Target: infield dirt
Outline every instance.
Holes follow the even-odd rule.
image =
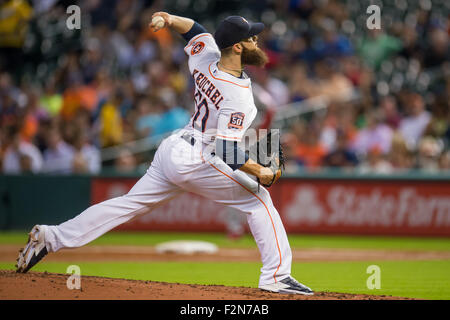
[[[34,300],[67,299],[105,300],[116,299],[125,300],[129,299],[136,300],[144,299],[157,300],[296,300],[410,300],[412,299],[379,295],[369,295],[326,292],[317,292],[312,296],[277,294],[262,291],[256,288],[223,286],[219,285],[199,285],[120,279],[89,276],[83,276],[81,290],[69,290],[66,284],[69,274],[62,274],[31,272],[24,274],[19,274],[11,270],[0,270],[0,300],[14,299],[30,299]],[[183,261],[259,261],[260,257],[257,249],[221,249],[215,254],[198,254],[190,255],[170,253],[166,254],[158,254],[153,247],[137,246],[88,246],[71,250],[63,250],[55,254],[50,254],[45,257],[46,261]],[[332,249],[293,250],[293,261],[355,261],[369,259],[398,260],[421,260],[446,259],[450,258],[450,252],[428,251],[399,251]],[[14,262],[17,255],[17,251],[20,246],[10,245],[1,245],[0,250],[0,261]]]
[[[0,300],[52,300],[56,299],[105,300],[199,300],[400,300],[413,300],[408,298],[401,298],[379,295],[367,295],[326,292],[317,292],[312,296],[293,295],[269,293],[254,288],[242,287],[233,287],[217,285],[195,285],[172,283],[119,279],[87,276],[83,276],[82,286],[80,290],[69,290],[66,285],[69,274],[60,274],[32,272],[21,274],[8,270],[0,270]]]

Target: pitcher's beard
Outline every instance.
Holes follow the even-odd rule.
[[[267,54],[262,50],[259,48],[254,49],[256,50],[249,50],[244,47],[242,52],[241,61],[242,65],[248,65],[260,67],[264,67],[268,62],[269,60]]]

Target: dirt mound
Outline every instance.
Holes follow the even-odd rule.
[[[69,299],[94,300],[139,300],[143,299],[150,300],[387,300],[410,300],[412,299],[378,295],[367,295],[326,292],[318,292],[312,296],[277,294],[264,292],[255,288],[241,287],[233,287],[217,285],[195,285],[159,282],[120,279],[85,276],[81,276],[81,290],[69,290],[66,285],[69,275],[48,273],[32,272],[25,274],[19,274],[9,270],[0,270],[0,300],[20,300],[24,299],[35,300]]]

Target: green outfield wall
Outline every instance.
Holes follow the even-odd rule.
[[[0,176],[0,229],[7,230],[11,230],[28,229],[36,224],[57,224],[73,217],[75,213],[80,212],[90,205],[91,183],[91,177],[87,176],[47,176],[43,175],[35,176],[24,176]]]

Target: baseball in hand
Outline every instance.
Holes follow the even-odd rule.
[[[155,31],[156,31],[163,28],[165,25],[165,20],[160,16],[154,16],[152,20],[152,24],[151,24]]]

